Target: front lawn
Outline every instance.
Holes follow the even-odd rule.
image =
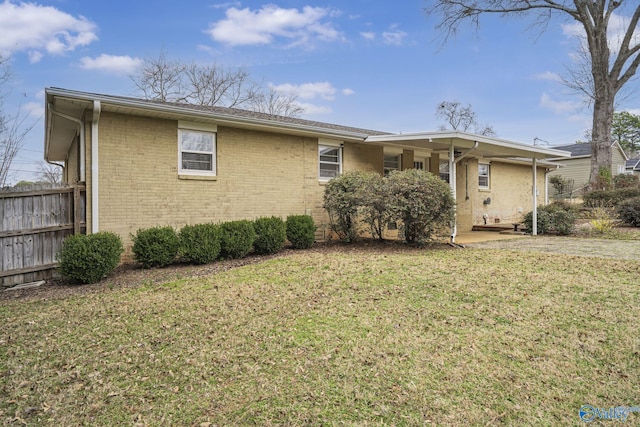
[[[470,425],[581,425],[577,412],[584,403],[603,408],[640,405],[640,262],[487,249],[385,251],[385,249],[305,251],[204,277],[170,279],[163,283],[146,282],[134,287],[54,299],[0,301],[0,420],[6,425],[78,426],[85,425],[211,426],[216,425]],[[640,414],[631,413],[628,422],[638,422]]]

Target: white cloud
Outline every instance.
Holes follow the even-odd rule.
[[[376,33],[374,32],[361,32],[360,34],[364,39],[369,40],[374,40],[376,37]]]
[[[310,103],[302,103],[298,102],[297,104],[304,109],[304,115],[319,115],[328,114],[334,111],[330,108],[332,107],[318,105]]]
[[[97,70],[118,75],[124,75],[133,73],[138,67],[142,65],[143,60],[139,58],[135,58],[128,56],[118,56],[103,54],[96,58],[84,57],[80,60],[80,68],[87,70]]]
[[[335,99],[336,90],[330,82],[316,82],[314,83],[306,83],[298,85],[294,85],[289,83],[278,85],[269,84],[277,93],[295,94],[299,99],[310,100],[320,98],[326,100],[331,100]]]
[[[355,94],[355,91],[349,88],[347,88],[342,90],[343,95],[347,96],[351,96],[351,95]]]
[[[33,3],[15,3],[11,0],[5,0],[0,6],[0,52],[6,55],[21,51],[27,51],[32,62],[37,62],[43,57],[44,53],[53,54],[61,54],[89,44],[97,39],[96,30],[96,25],[82,16],[76,18],[53,7],[40,5]]]
[[[403,44],[404,39],[407,35],[407,33],[403,31],[394,29],[394,30],[383,32],[382,35],[385,45],[394,45],[399,46]]]
[[[544,108],[550,110],[556,114],[563,115],[576,113],[580,109],[581,105],[579,102],[569,101],[557,101],[552,99],[550,95],[544,92],[541,97],[539,105]]]
[[[562,78],[556,73],[551,72],[549,71],[545,71],[547,72],[536,74],[534,77],[535,79],[540,80],[544,80],[556,82],[562,82]]]
[[[335,12],[330,9],[325,8],[305,6],[302,10],[281,8],[275,5],[267,5],[258,10],[231,8],[226,10],[226,18],[210,25],[206,32],[216,41],[232,46],[272,44],[276,38],[286,39],[290,42],[289,46],[303,45],[308,44],[314,39],[326,41],[333,41],[342,39],[342,34],[335,29],[331,23],[322,22],[323,18],[334,16]]]

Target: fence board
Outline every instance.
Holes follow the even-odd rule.
[[[24,191],[0,191],[0,226],[0,289],[13,286],[22,283],[26,280],[32,281],[50,278],[56,265],[56,255],[65,237],[70,234],[83,232],[86,228],[86,194],[84,185],[59,187],[29,188]]]

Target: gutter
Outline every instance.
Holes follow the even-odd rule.
[[[91,139],[91,165],[92,175],[91,179],[92,183],[91,188],[92,214],[92,233],[97,233],[99,230],[99,177],[98,154],[98,139],[99,141],[98,130],[99,119],[101,112],[101,104],[99,100],[93,100],[93,107]]]

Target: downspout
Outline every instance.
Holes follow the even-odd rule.
[[[457,180],[456,176],[457,172],[457,164],[469,154],[473,151],[477,149],[478,145],[479,145],[477,141],[474,141],[474,145],[463,153],[456,159],[454,159],[455,153],[453,142],[451,144],[449,151],[449,163],[450,179],[449,179],[452,192],[453,199],[457,204],[457,193],[456,188],[457,184]],[[457,235],[457,206],[454,210],[454,219],[451,232],[451,243],[455,245],[455,239]]]
[[[92,180],[91,189],[92,193],[91,197],[92,205],[92,227],[91,232],[96,234],[99,230],[99,178],[98,155],[98,127],[101,110],[101,103],[97,100],[93,100],[93,109],[91,135],[91,160]]]
[[[84,123],[80,120],[68,115],[56,111],[53,105],[50,103],[48,103],[49,109],[53,114],[73,122],[77,124],[79,128],[80,142],[80,157],[79,161],[80,167],[80,181],[84,183],[86,179],[85,166],[85,132]],[[61,165],[47,161],[49,163],[61,166]]]
[[[532,162],[533,168],[532,177],[533,177],[532,194],[532,209],[533,207],[532,214],[532,235],[535,236],[537,235],[537,160],[534,155]]]

